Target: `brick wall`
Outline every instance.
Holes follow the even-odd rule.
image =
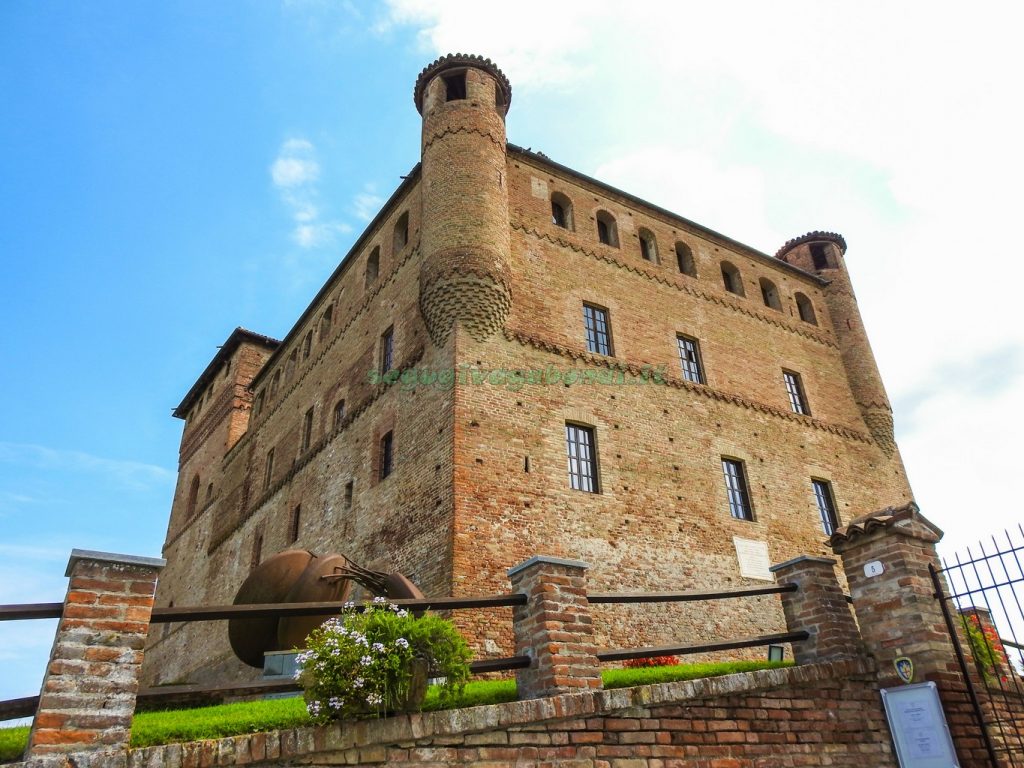
[[[236,737],[228,739],[134,750],[124,755],[97,755],[76,766],[196,768],[217,765],[281,766],[298,764],[372,766],[468,766],[506,768],[525,764],[569,768],[781,768],[828,765],[837,768],[896,768],[871,666],[864,662],[849,661],[626,689],[575,694],[447,712],[427,713]],[[59,768],[56,764],[27,763],[18,768]]]

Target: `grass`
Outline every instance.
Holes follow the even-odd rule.
[[[132,728],[131,745],[135,747],[216,738],[247,733],[305,726],[310,724],[302,699],[295,697],[252,701],[189,709],[143,712],[135,715]],[[608,689],[717,676],[791,665],[791,662],[731,661],[726,662],[629,669],[607,669],[602,672],[603,686]],[[441,703],[436,687],[429,690],[423,707],[424,711],[469,707],[517,700],[515,679],[477,681],[467,683],[460,697]],[[13,761],[19,759],[27,744],[29,727],[0,728],[0,761]]]

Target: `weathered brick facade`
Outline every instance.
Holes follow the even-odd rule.
[[[846,244],[838,235],[817,232],[789,242],[774,258],[506,142],[504,121],[512,89],[494,64],[469,57],[445,57],[423,71],[415,89],[416,105],[423,116],[422,160],[389,200],[282,342],[237,330],[176,412],[186,420],[157,605],[227,604],[255,561],[290,547],[342,552],[368,567],[405,572],[430,596],[507,592],[507,569],[539,552],[589,563],[588,588],[599,591],[715,588],[757,582],[741,576],[733,537],[766,543],[770,562],[828,553],[810,479],[830,482],[841,524],[860,513],[907,502],[912,495],[892,435],[892,416],[843,262]],[[707,641],[786,628],[777,597],[712,605],[593,606],[595,644],[602,648]],[[145,668],[147,683],[241,678],[254,673],[232,659],[222,625],[185,624],[152,633]],[[481,655],[506,655],[514,650],[510,608],[457,617]],[[595,493],[572,489],[567,472],[566,423],[588,427],[596,450]],[[721,458],[742,461],[754,519],[731,516]],[[583,303],[604,309],[610,328],[610,355],[587,351]],[[685,378],[677,340],[681,334],[699,343],[702,383]],[[376,383],[389,328],[399,382]],[[808,413],[794,413],[782,371],[799,373]],[[380,443],[386,432],[393,434],[394,472],[381,479]],[[546,383],[524,376],[503,371],[545,371]],[[297,507],[298,539],[289,540]],[[727,291],[722,270],[734,276]]]

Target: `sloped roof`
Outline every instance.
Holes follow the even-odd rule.
[[[912,501],[900,507],[890,507],[854,518],[850,523],[837,529],[827,542],[833,549],[857,538],[881,529],[912,527],[938,541],[944,536],[943,531],[922,515],[917,504]]]

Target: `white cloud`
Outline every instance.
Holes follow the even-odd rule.
[[[368,222],[376,215],[385,200],[375,193],[375,187],[371,184],[367,184],[362,191],[355,196],[352,206],[355,216],[364,222]]]
[[[293,136],[283,142],[277,156],[270,168],[272,181],[279,191],[282,201],[289,210],[294,224],[292,239],[300,248],[311,249],[330,245],[337,235],[350,232],[351,228],[347,223],[331,220],[322,220],[320,208],[315,201],[319,193],[316,184],[320,176],[320,166],[316,158],[316,148],[308,139]]]
[[[0,442],[0,462],[57,472],[63,471],[91,473],[104,475],[126,487],[136,489],[145,489],[155,486],[163,486],[174,481],[176,473],[163,467],[133,461],[102,458],[84,452],[58,449],[32,444]]]

